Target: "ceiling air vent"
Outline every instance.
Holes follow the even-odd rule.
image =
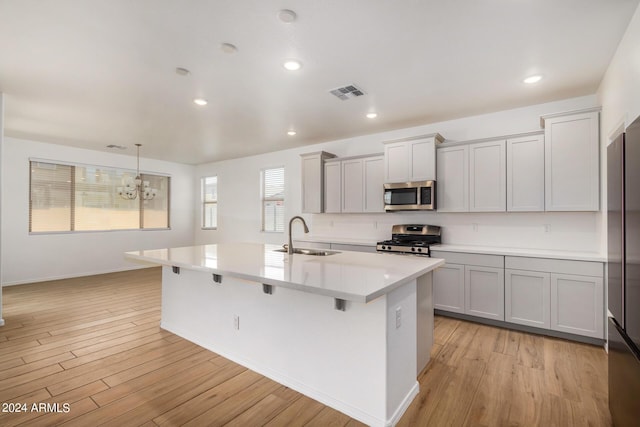
[[[364,91],[353,84],[345,86],[330,90],[330,93],[343,101],[346,100],[364,95]]]
[[[127,147],[120,145],[110,144],[105,147],[112,149],[116,149],[123,150],[127,148]]]

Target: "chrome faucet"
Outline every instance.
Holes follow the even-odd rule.
[[[293,216],[289,222],[289,239],[287,251],[288,254],[293,254],[294,250],[292,240],[292,224],[294,220],[298,219],[302,221],[304,227],[304,231],[305,233],[309,233],[309,229],[304,219],[300,216]]]

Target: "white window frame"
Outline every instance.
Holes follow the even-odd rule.
[[[206,201],[205,194],[205,181],[210,178],[216,178],[216,196],[218,192],[218,188],[219,180],[217,175],[210,175],[201,178],[201,200],[202,204],[201,215],[201,230],[217,230],[218,226],[218,212],[217,208],[218,202],[218,198],[214,201]],[[207,227],[205,224],[205,220],[206,216],[205,213],[207,205],[216,205],[216,210],[215,227]]]
[[[284,208],[285,201],[284,190],[286,186],[286,171],[284,165],[278,166],[269,167],[261,169],[260,174],[260,184],[261,206],[261,231],[265,233],[284,233],[284,219],[283,222],[283,231],[271,230],[265,230],[265,202],[272,201],[281,201]],[[282,197],[265,197],[266,189],[265,174],[267,170],[282,169],[283,173],[283,190]]]

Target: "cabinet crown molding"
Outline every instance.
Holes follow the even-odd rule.
[[[478,139],[461,141],[446,141],[442,144],[436,147],[438,149],[460,145],[463,145],[479,143],[495,141],[512,139],[517,138],[544,134],[544,130],[535,130],[537,131],[532,131],[520,133],[504,135],[490,137]]]
[[[344,157],[334,157],[327,160],[326,163],[328,163],[340,161],[345,161],[359,159],[378,157],[382,157],[385,153],[375,153],[371,154],[365,154],[352,156]]]
[[[319,155],[324,158],[332,158],[336,157],[336,155],[328,152],[322,151],[315,151],[317,152],[301,153],[300,156],[302,157],[306,157]]]
[[[438,133],[430,133],[432,134],[427,134],[423,135],[408,137],[396,139],[391,140],[383,141],[383,145],[384,144],[403,142],[432,138],[434,138],[436,142],[436,144],[444,142],[444,137]]]
[[[589,108],[563,112],[551,113],[540,116],[540,127],[544,129],[545,127],[545,120],[549,119],[566,116],[578,114],[596,112],[600,112],[602,109],[602,107],[593,107]]]

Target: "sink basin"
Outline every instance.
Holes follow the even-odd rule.
[[[336,251],[314,249],[294,248],[294,254],[300,254],[316,256],[326,256],[335,254],[340,252]],[[273,251],[280,252],[287,252],[287,249],[282,248],[284,249],[277,249]]]

